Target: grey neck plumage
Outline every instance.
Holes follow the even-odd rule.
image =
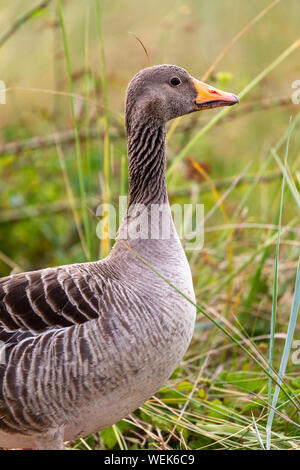
[[[163,204],[168,202],[165,173],[166,166],[165,149],[166,130],[164,124],[158,123],[150,119],[143,122],[135,123],[134,127],[127,126],[128,153],[129,175],[129,206],[136,204],[142,204],[146,205],[153,204]]]
[[[142,256],[150,250],[152,259],[155,251],[160,254],[162,240],[164,245],[169,244],[171,239],[178,239],[172,218],[168,199],[166,183],[166,132],[165,123],[153,117],[154,113],[138,113],[131,104],[127,105],[126,122],[128,149],[129,187],[129,203],[126,214],[119,228],[117,240],[113,250],[114,255],[125,252],[122,241],[126,241],[133,249],[137,249]]]

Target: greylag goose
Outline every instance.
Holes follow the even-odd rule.
[[[140,406],[164,384],[183,356],[191,340],[195,318],[195,307],[144,262],[149,264],[194,302],[195,297],[189,265],[173,224],[167,193],[165,175],[165,125],[168,120],[199,110],[238,103],[235,95],[218,90],[191,77],[187,71],[174,65],[159,65],[140,70],[129,84],[126,102],[126,124],[128,147],[130,192],[128,210],[120,226],[114,247],[108,257],[100,261],[56,267],[13,275],[0,279],[0,340],[3,344],[0,369],[0,447],[13,448],[61,449],[64,441],[69,441],[110,426]],[[151,221],[150,208],[154,205],[164,206],[163,217],[169,228],[169,236],[152,235],[151,229],[162,225],[155,218]],[[147,225],[146,236],[137,236],[136,221],[142,229]]]

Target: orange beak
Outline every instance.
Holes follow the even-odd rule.
[[[202,82],[192,78],[193,83],[197,91],[197,94],[195,102],[196,106],[196,110],[213,108],[217,107],[226,106],[231,106],[240,102],[237,96],[231,93],[224,92]]]

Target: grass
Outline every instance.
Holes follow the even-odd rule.
[[[282,181],[282,187],[281,192],[279,212],[278,229],[278,235],[277,239],[275,256],[274,281],[272,304],[272,309],[270,331],[269,358],[269,372],[271,376],[273,362],[274,348],[274,339],[276,328],[277,299],[278,291],[278,267],[279,257],[280,239],[282,220],[283,205],[285,184],[286,171],[288,152],[289,145],[290,139],[291,121],[290,120],[289,132],[286,145],[285,164],[283,176]],[[271,407],[272,401],[272,379],[270,375],[268,385],[268,392],[269,414],[269,419],[271,415],[272,415],[273,411]],[[267,429],[267,449],[270,450],[271,442],[271,422],[268,418]]]
[[[95,6],[97,25],[100,55],[101,76],[101,80],[103,95],[105,128],[104,141],[104,154],[103,171],[104,181],[103,204],[111,204],[111,155],[110,132],[110,122],[108,100],[108,88],[106,70],[104,47],[102,35],[101,14],[99,0],[95,0]],[[104,233],[102,237],[100,251],[100,257],[103,258],[107,256],[110,250],[109,225],[109,214],[105,212],[104,219],[106,222],[103,226]]]
[[[91,236],[88,218],[86,203],[86,193],[83,170],[83,166],[81,148],[79,136],[79,127],[77,117],[75,111],[75,101],[73,96],[74,90],[73,80],[72,75],[72,71],[70,59],[69,47],[65,25],[63,9],[61,0],[58,0],[59,17],[63,39],[64,51],[66,61],[68,78],[69,82],[69,87],[71,95],[71,107],[73,120],[74,124],[75,138],[76,149],[77,165],[81,200],[82,202],[82,215],[85,234],[87,250],[87,259],[89,262],[91,255],[90,251],[91,249]]]
[[[200,45],[207,80],[230,91],[242,90],[239,95],[245,105],[243,113],[230,120],[232,109],[186,117],[168,127],[168,188],[172,203],[204,202],[205,206],[205,244],[202,250],[188,253],[197,300],[197,318],[194,336],[188,352],[165,386],[139,409],[112,427],[68,445],[71,449],[238,449],[299,449],[300,365],[293,361],[294,343],[300,333],[298,318],[300,294],[299,253],[299,210],[300,112],[297,106],[288,106],[276,98],[291,92],[286,87],[296,78],[299,49],[298,28],[292,21],[299,13],[299,4],[290,0],[291,17],[285,19],[283,2],[255,2],[240,8],[231,20],[232,30],[224,29],[226,8],[232,8],[231,0],[207,6],[207,2],[171,3],[157,18],[155,6],[146,11],[134,0],[126,4],[126,12],[138,15],[128,24],[114,4],[96,0],[86,8],[76,2],[71,6],[59,0],[34,5],[9,26],[0,43],[3,54],[25,36],[31,45],[35,39],[35,28],[45,28],[45,39],[41,40],[41,52],[52,46],[47,33],[55,37],[60,52],[44,62],[40,55],[34,59],[44,65],[46,77],[51,76],[51,59],[63,75],[54,86],[48,78],[37,82],[33,72],[19,80],[7,79],[7,103],[3,117],[0,168],[2,189],[0,199],[0,274],[96,259],[107,254],[113,241],[106,236],[100,245],[96,235],[97,219],[94,214],[99,203],[113,201],[128,191],[126,144],[122,117],[125,86],[135,71],[147,63],[172,62],[184,65],[194,73]],[[175,52],[171,37],[174,31],[185,38],[190,50],[178,43]],[[145,60],[142,48],[126,33],[131,30],[149,54]],[[60,138],[63,130],[73,130],[73,137],[67,141]],[[198,27],[197,17],[205,14],[207,29]],[[285,26],[287,32],[275,45],[273,39]],[[43,138],[55,129],[52,145]],[[102,229],[107,231],[109,221],[103,215]],[[61,116],[51,113],[58,101]],[[276,107],[262,105],[267,100],[275,101]],[[51,24],[58,6],[58,22]],[[201,164],[203,160],[211,165],[206,171]],[[292,113],[294,117],[288,131],[287,124]],[[18,76],[12,67],[12,78]]]

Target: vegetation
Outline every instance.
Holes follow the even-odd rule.
[[[239,95],[241,103],[237,108],[202,112],[168,123],[168,187],[171,203],[185,204],[199,202],[205,204],[205,241],[203,249],[187,252],[192,271],[197,300],[197,321],[192,343],[184,359],[164,388],[130,416],[108,429],[68,445],[72,449],[294,449],[300,447],[300,351],[300,325],[297,321],[300,299],[300,193],[300,105],[292,104],[293,82],[300,79],[299,1],[295,0],[255,0],[251,2],[190,0],[139,2],[135,0],[46,1],[38,3],[0,0],[0,79],[6,82],[6,105],[1,105],[0,164],[1,189],[0,200],[0,277],[21,271],[97,259],[107,254],[114,241],[106,238],[100,242],[96,235],[96,207],[103,202],[117,202],[119,194],[127,193],[126,146],[123,117],[125,87],[135,72],[151,63],[173,63],[185,67],[196,77]],[[104,213],[101,229],[107,231],[108,221]]]

